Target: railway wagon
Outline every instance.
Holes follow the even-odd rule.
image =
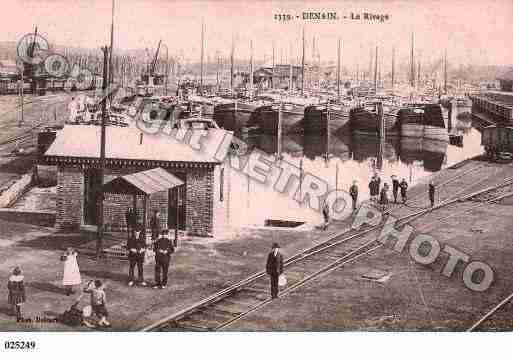
[[[487,156],[492,159],[513,159],[513,127],[505,126],[488,126],[483,129],[482,133],[482,137],[481,144],[485,147],[485,151]]]

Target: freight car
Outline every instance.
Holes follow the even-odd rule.
[[[483,129],[481,144],[484,146],[487,157],[494,160],[498,159],[501,160],[513,160],[513,127],[505,126],[488,126]]]

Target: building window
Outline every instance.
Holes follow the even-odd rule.
[[[224,196],[224,168],[221,168],[220,173],[220,197],[219,199],[222,203]]]

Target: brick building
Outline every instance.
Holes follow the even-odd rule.
[[[156,210],[160,211],[161,225],[173,228],[177,220],[180,229],[185,230],[189,235],[212,236],[225,228],[228,208],[226,190],[230,176],[224,174],[225,168],[224,159],[232,139],[232,133],[222,130],[212,129],[194,134],[190,131],[181,130],[170,133],[146,134],[133,127],[124,128],[108,126],[106,130],[106,152],[104,184],[118,177],[160,167],[172,174],[185,183],[176,190],[163,191],[151,194],[147,201],[148,216]],[[95,227],[98,219],[98,190],[100,186],[99,168],[100,136],[101,127],[96,126],[65,126],[57,135],[55,140],[45,154],[44,161],[48,164],[57,166],[57,204],[56,227],[63,229],[75,229]],[[133,199],[131,195],[106,193],[104,199],[104,223],[106,231],[118,231],[126,229],[125,213],[128,206],[133,207]],[[143,199],[141,195],[136,199],[139,224],[143,222]],[[202,149],[196,149],[199,137]]]

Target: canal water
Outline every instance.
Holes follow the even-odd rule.
[[[304,174],[309,173],[326,181],[331,189],[339,189],[347,191],[355,179],[359,188],[359,200],[369,199],[368,182],[374,172],[378,173],[382,180],[391,186],[391,176],[396,175],[400,181],[403,177],[412,186],[424,180],[442,169],[482,153],[481,138],[480,132],[471,126],[471,121],[454,120],[453,124],[454,130],[463,134],[463,144],[459,146],[443,142],[406,138],[387,138],[384,142],[375,137],[358,135],[321,137],[322,136],[287,135],[282,138],[282,159],[302,169]],[[250,180],[247,175],[230,169],[228,224],[233,227],[256,226],[263,226],[266,220],[305,222],[316,225],[322,222],[322,215],[318,212],[308,208],[305,204],[301,205],[293,199],[293,193],[279,193],[272,187],[279,175],[279,171],[273,172],[267,184],[262,184],[254,180]],[[242,139],[249,145],[260,149],[270,155],[277,154],[278,144],[276,136],[260,134]]]

